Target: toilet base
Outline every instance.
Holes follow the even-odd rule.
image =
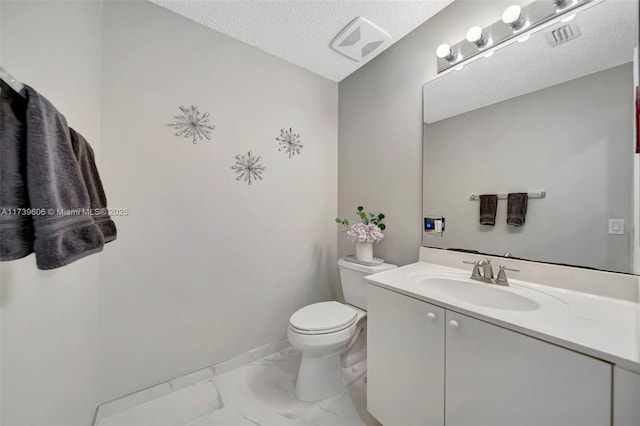
[[[366,353],[362,351],[354,355],[358,355],[358,361],[348,367],[344,367],[344,358],[343,363],[342,374],[343,382],[347,388],[355,382],[359,380],[366,375],[367,369],[367,364]]]
[[[322,355],[309,354],[303,352],[302,358],[295,388],[295,395],[300,401],[311,402],[318,401],[338,394],[343,391],[345,387],[342,376],[341,359],[341,354],[337,353],[328,356]]]

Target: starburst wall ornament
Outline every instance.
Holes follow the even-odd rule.
[[[193,144],[197,144],[196,137],[201,141],[205,139],[211,140],[210,131],[216,128],[214,127],[216,126],[205,124],[209,122],[209,113],[202,114],[195,105],[188,108],[181,106],[179,108],[183,115],[178,115],[174,117],[177,121],[176,121],[167,125],[179,131],[174,136],[183,136],[187,138],[192,136],[192,140]]]
[[[301,143],[299,134],[294,134],[291,127],[287,130],[283,128],[279,137],[275,138],[281,146],[279,151],[285,151],[288,155],[291,159],[295,154],[300,154],[303,146]]]
[[[236,180],[240,181],[242,179],[250,185],[252,184],[252,181],[256,181],[257,179],[262,180],[262,173],[267,169],[260,163],[261,157],[253,155],[250,150],[247,155],[235,155],[236,163],[230,168],[235,170],[238,175]]]

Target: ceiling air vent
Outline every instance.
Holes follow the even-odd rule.
[[[566,42],[567,42],[580,36],[581,32],[575,19],[567,23],[562,22],[558,25],[552,28],[546,32],[546,36],[549,43],[554,47]]]
[[[356,61],[361,61],[373,56],[372,53],[376,51],[382,51],[389,44],[391,37],[387,32],[375,24],[363,17],[358,17],[342,30],[331,43],[331,47],[338,52]]]

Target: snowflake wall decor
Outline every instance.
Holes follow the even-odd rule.
[[[236,179],[238,181],[242,179],[250,185],[254,181],[258,179],[262,180],[262,174],[266,169],[261,163],[260,165],[261,157],[253,155],[250,150],[247,155],[235,155],[236,163],[230,168],[235,170],[238,175]]]
[[[276,139],[281,146],[279,151],[285,151],[291,159],[295,154],[300,154],[301,150],[303,146],[301,143],[299,134],[294,134],[291,127],[287,130],[285,129],[281,129],[281,134]]]
[[[176,121],[167,125],[179,131],[174,136],[183,136],[186,138],[193,136],[192,143],[197,144],[196,137],[198,137],[201,141],[205,138],[211,141],[210,131],[216,128],[214,127],[216,126],[205,124],[209,122],[209,113],[202,114],[195,105],[188,108],[181,106],[179,108],[183,115],[178,115],[174,117],[177,121]]]

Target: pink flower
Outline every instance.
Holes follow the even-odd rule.
[[[351,225],[347,231],[347,235],[350,240],[356,242],[377,242],[381,240],[384,236],[380,228],[376,224],[372,224],[356,223],[358,224]]]

